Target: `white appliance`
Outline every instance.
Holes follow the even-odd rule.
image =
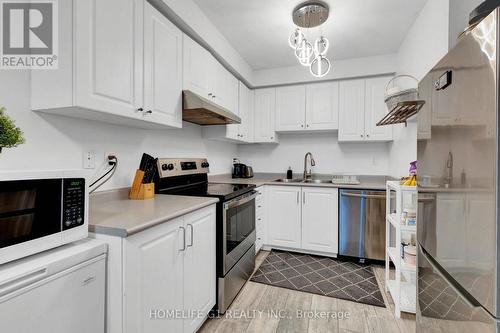
[[[105,329],[105,289],[107,245],[101,241],[86,239],[0,266],[0,328],[1,332],[18,333],[103,333]]]
[[[15,260],[88,237],[88,185],[82,171],[23,171],[21,172],[0,172],[0,264]]]

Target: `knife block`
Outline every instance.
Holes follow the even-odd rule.
[[[144,184],[142,182],[144,178],[144,171],[140,170],[137,170],[134,179],[132,186],[129,193],[129,199],[134,200],[144,200],[153,199],[155,195],[155,190],[154,183],[150,183]]]

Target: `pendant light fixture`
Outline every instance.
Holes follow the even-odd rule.
[[[322,25],[328,19],[329,13],[329,8],[325,3],[316,1],[309,1],[300,5],[294,9],[292,17],[295,24],[296,28],[289,37],[289,44],[291,48],[295,50],[295,55],[301,65],[309,67],[312,75],[316,77],[322,77],[328,74],[331,68],[331,64],[326,55],[329,48],[329,42],[327,38],[321,35],[313,43],[309,42],[301,28],[308,29]]]

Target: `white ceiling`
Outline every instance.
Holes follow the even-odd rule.
[[[325,0],[330,8],[330,16],[327,22],[318,28],[312,29],[305,34],[310,39],[315,39],[321,32],[330,40],[331,46],[328,55],[330,59],[344,59],[364,57],[393,53],[397,52],[407,32],[427,0]],[[254,70],[283,67],[297,65],[297,61],[293,54],[293,50],[288,46],[288,37],[294,29],[291,14],[294,8],[304,0],[194,0],[207,16]]]

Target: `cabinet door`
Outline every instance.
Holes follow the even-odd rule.
[[[487,270],[495,267],[495,251],[491,250],[496,248],[496,239],[495,198],[495,194],[469,192],[467,195],[466,233],[467,240],[466,243],[466,249],[467,267],[472,267],[479,270]]]
[[[361,80],[349,80],[340,82],[339,87],[339,142],[358,141],[362,141],[365,139],[364,130],[365,102],[365,80],[359,79]]]
[[[305,129],[305,86],[301,85],[299,86],[291,86],[276,88],[276,131],[299,131]]]
[[[301,188],[293,186],[272,186],[267,189],[266,195],[268,199],[267,203],[268,207],[268,218],[267,225],[268,229],[267,238],[267,243],[271,245],[292,248],[301,248]]]
[[[213,92],[212,82],[213,68],[215,65],[215,60],[209,52],[186,35],[184,33],[183,38],[183,90],[189,90],[203,97],[212,100]]]
[[[302,249],[323,252],[331,254],[338,254],[338,189],[319,188],[309,187],[302,187]]]
[[[242,120],[241,124],[232,124],[226,125],[226,138],[233,140],[240,140],[240,133],[244,131],[243,126],[244,126],[243,117],[243,113],[245,113],[245,109],[244,100],[245,99],[244,92],[243,93],[240,86],[239,88],[239,92],[238,107],[233,113],[239,116]]]
[[[214,205],[188,215],[184,217],[186,232],[186,248],[184,260],[184,308],[187,314],[191,311],[198,311],[206,316],[216,303],[216,248],[215,243],[216,239],[216,229],[215,220],[216,218],[215,205]],[[196,332],[206,318],[198,315],[184,320],[184,332]]]
[[[76,60],[75,87],[76,94],[75,105],[104,112],[129,117],[143,117],[135,112],[138,107],[142,107],[143,71],[142,65],[143,35],[143,0],[89,0],[89,1],[75,1],[75,52],[78,56]]]
[[[238,105],[238,80],[216,60],[214,58],[214,73],[212,77],[213,81],[213,86],[212,90],[213,94],[213,102],[225,108],[234,113],[237,113]]]
[[[455,265],[463,266],[465,262],[466,246],[466,208],[465,195],[461,194],[447,193],[439,193],[436,197],[436,245],[437,243],[436,254],[438,262],[447,267],[456,267]]]
[[[276,88],[267,88],[265,89],[259,89],[255,90],[255,103],[254,107],[255,125],[254,132],[255,138],[255,142],[271,142],[276,141],[275,134],[275,115],[276,93]]]
[[[155,320],[149,318],[151,311],[172,309],[173,310],[183,309],[183,250],[184,245],[183,218],[178,218],[129,237],[124,240],[124,284],[125,304],[124,317],[126,332],[140,332],[144,333],[165,332],[183,332],[183,319],[164,318]]]
[[[306,129],[313,130],[337,130],[339,127],[338,121],[339,121],[339,82],[328,82],[326,83],[310,84],[306,86]]]
[[[241,123],[239,126],[239,139],[242,141],[249,142],[250,137],[249,132],[251,127],[250,124],[250,99],[251,95],[250,94],[250,90],[243,83],[239,82],[239,115],[241,119]]]
[[[365,98],[365,138],[369,141],[391,141],[393,138],[393,125],[385,126],[376,126],[376,123],[382,119],[388,112],[387,106],[384,101],[385,88],[390,78],[386,77],[376,78],[366,79],[365,84],[365,89],[366,93]]]
[[[145,2],[144,43],[144,86],[145,108],[144,118],[151,121],[178,128],[182,127],[182,32],[169,21],[149,3]]]

